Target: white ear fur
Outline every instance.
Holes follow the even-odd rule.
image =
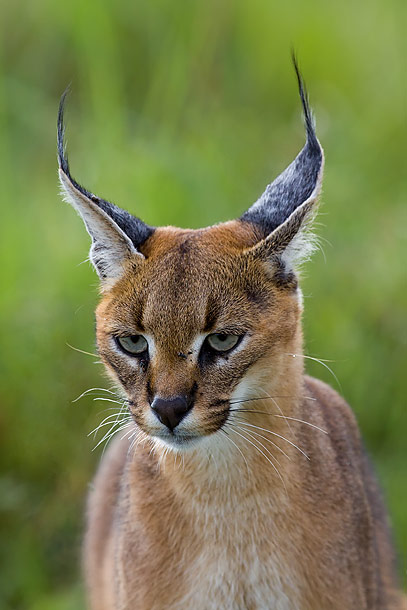
[[[297,213],[301,213],[301,208],[308,209],[302,219],[299,227],[297,231],[282,251],[280,257],[284,265],[287,270],[295,270],[309,259],[313,253],[317,248],[317,238],[312,229],[312,223],[317,213],[318,207],[318,201],[321,193],[324,162],[323,156],[315,187],[309,198],[292,214],[293,218]],[[284,224],[290,224],[290,216]],[[273,233],[265,239],[273,239]],[[276,233],[283,227],[278,227],[274,233]]]
[[[93,201],[78,190],[64,171],[60,167],[59,177],[64,199],[73,206],[83,220],[87,230],[92,239],[92,244],[89,257],[95,268],[101,280],[103,290],[111,287],[123,274],[125,263],[132,257],[145,258],[135,247],[132,242],[120,227]]]
[[[309,257],[317,242],[309,230],[311,222],[316,213],[317,201],[321,188],[324,159],[323,150],[316,136],[314,122],[306,90],[295,56],[293,54],[293,63],[297,78],[304,116],[307,137],[306,144],[294,160],[266,189],[262,196],[241,216],[241,220],[258,226],[264,238],[255,246],[249,250],[249,255],[260,257],[264,260],[274,260],[288,271],[292,270]]]
[[[287,272],[297,269],[302,263],[309,259],[312,253],[316,249],[317,241],[315,236],[311,230],[312,222],[316,214],[318,205],[318,199],[321,191],[324,160],[323,156],[314,189],[306,200],[294,210],[288,218],[265,238],[245,252],[250,256],[264,260],[272,261],[277,258],[282,262]]]
[[[300,230],[281,254],[281,260],[286,270],[296,270],[304,263],[309,260],[316,249],[316,235],[306,226]]]

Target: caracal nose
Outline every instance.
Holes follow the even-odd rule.
[[[151,405],[153,411],[160,421],[162,423],[169,428],[170,431],[173,431],[193,405],[189,405],[187,399],[183,396],[177,396],[172,398],[165,398],[155,397]]]

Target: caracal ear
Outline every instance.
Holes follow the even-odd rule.
[[[254,223],[264,237],[258,244],[248,250],[249,255],[265,259],[278,259],[288,271],[294,268],[303,260],[308,258],[313,248],[312,237],[307,230],[316,212],[318,198],[321,188],[324,159],[322,148],[316,136],[313,118],[309,105],[307,93],[294,56],[293,61],[298,81],[300,97],[302,102],[307,138],[305,146],[291,164],[266,189],[262,196],[241,216],[240,221]]]
[[[138,250],[139,246],[153,233],[154,229],[135,217],[111,203],[97,197],[78,184],[71,176],[67,157],[65,153],[64,134],[65,130],[63,116],[66,91],[61,98],[58,116],[58,145],[59,177],[64,199],[73,206],[82,218],[88,232],[92,239],[92,244],[89,257],[95,268],[101,281],[102,290],[108,289],[120,278],[123,273],[126,262],[130,259],[141,261],[144,257]]]

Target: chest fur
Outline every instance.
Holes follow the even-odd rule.
[[[293,563],[286,558],[271,552],[268,557],[260,557],[254,540],[244,547],[240,544],[228,549],[214,548],[203,549],[202,553],[191,565],[189,570],[191,585],[184,596],[173,608],[193,608],[201,610],[214,610],[220,608],[227,610],[241,608],[247,610],[260,610],[269,608],[275,610],[294,610],[300,607],[298,600],[298,575]]]
[[[240,505],[217,507],[206,504],[195,505],[178,521],[173,523],[168,536],[162,537],[160,543],[144,539],[143,547],[147,550],[149,556],[135,558],[130,577],[134,580],[134,566],[149,564],[149,572],[160,574],[160,584],[155,588],[152,600],[151,591],[143,591],[142,574],[138,580],[138,595],[144,597],[147,607],[156,609],[177,610],[189,609],[200,610],[230,609],[259,610],[289,610],[304,609],[299,600],[303,577],[299,570],[298,551],[300,546],[287,531],[287,521],[283,511],[276,511],[268,502],[250,498]],[[123,554],[128,557],[130,552],[139,554],[141,546],[134,540],[134,545]],[[127,591],[126,598],[132,597],[135,593]],[[126,572],[129,566],[122,566]]]

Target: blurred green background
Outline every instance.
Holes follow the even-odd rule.
[[[355,409],[367,447],[374,458],[391,511],[404,586],[407,580],[407,366],[406,281],[407,173],[406,56],[407,6],[404,0],[275,2],[268,0],[201,1],[147,0],[120,2],[91,0],[12,2],[1,1],[0,110],[1,250],[0,449],[0,608],[47,610],[77,610],[84,607],[80,573],[80,554],[85,494],[101,453],[87,435],[103,417],[104,406],[88,397],[71,402],[88,387],[110,386],[95,358],[73,351],[68,345],[94,352],[94,308],[98,298],[96,273],[85,262],[90,242],[79,218],[59,197],[56,172],[55,127],[59,97],[69,82],[73,83],[67,111],[68,141],[72,173],[86,187],[138,215],[148,223],[198,227],[238,216],[260,195],[266,185],[292,160],[304,143],[300,106],[290,56],[291,46],[296,49],[317,119],[318,134],[326,151],[326,173],[318,234],[329,241],[307,266],[304,279],[306,354],[328,359],[341,384],[340,390]],[[308,370],[339,388],[332,376],[320,365],[309,361]]]

